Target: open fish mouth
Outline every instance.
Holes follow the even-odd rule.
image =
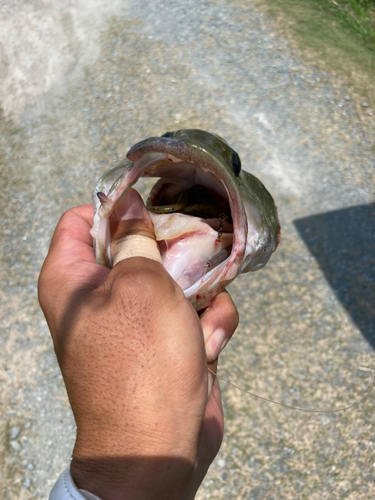
[[[152,177],[159,178],[149,194],[146,204],[152,220],[164,267],[179,285],[197,310],[204,307],[241,272],[254,271],[264,266],[277,246],[279,239],[279,225],[275,206],[271,196],[260,181],[250,174],[241,171],[241,164],[238,154],[219,136],[200,130],[183,130],[165,134],[161,137],[147,139],[137,144],[130,149],[125,160],[107,172],[98,182],[94,191],[94,221],[92,232],[95,242],[96,259],[100,264],[112,267],[111,248],[111,219],[121,220],[127,191],[141,177]]]

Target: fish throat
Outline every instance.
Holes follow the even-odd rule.
[[[190,188],[176,193],[176,185],[169,182],[167,183],[162,183],[161,188],[156,184],[150,194],[147,201],[147,209],[151,212],[157,214],[180,213],[205,219],[212,218],[217,218],[225,220],[232,223],[229,201],[202,185],[195,185]]]

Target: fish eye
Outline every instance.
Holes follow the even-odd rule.
[[[174,133],[175,132],[167,132],[160,137],[167,137],[167,138],[169,137],[173,137]]]
[[[237,177],[240,173],[241,169],[241,161],[239,155],[234,150],[232,153],[232,167],[235,174]]]

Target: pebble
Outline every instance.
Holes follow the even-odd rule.
[[[362,105],[363,108],[366,108],[370,105],[366,102],[363,102]]]
[[[19,436],[20,432],[20,427],[16,426],[15,426],[11,428],[10,435],[11,440],[14,440]]]
[[[11,440],[10,443],[11,448],[15,451],[18,452],[22,450],[21,446],[19,442],[14,440]]]

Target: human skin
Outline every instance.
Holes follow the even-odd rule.
[[[227,291],[218,295],[207,310],[199,316],[178,286],[159,263],[143,257],[133,257],[122,261],[110,270],[95,263],[91,233],[92,205],[72,208],[63,215],[57,226],[39,280],[39,299],[50,329],[55,350],[77,426],[77,434],[70,471],[77,486],[97,495],[104,500],[192,499],[220,447],[223,435],[223,419],[219,385],[207,368],[216,369],[217,356],[237,327],[238,315]],[[133,210],[139,213],[139,218],[121,222],[112,229],[114,238],[137,233],[154,239],[152,223],[142,202],[134,198]]]

